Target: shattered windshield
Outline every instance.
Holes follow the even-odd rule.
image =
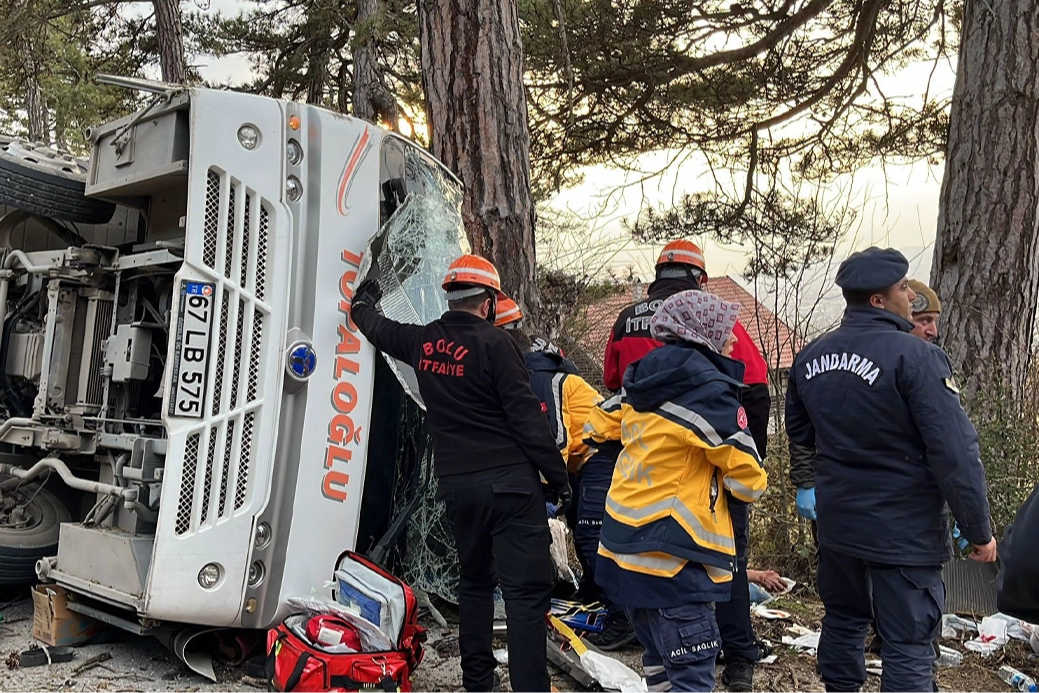
[[[383,142],[381,156],[381,229],[369,245],[366,262],[377,267],[379,283],[383,293],[379,308],[386,317],[403,323],[426,324],[439,317],[448,309],[441,284],[451,261],[469,250],[461,217],[462,188],[446,170],[416,146],[395,137],[387,137]],[[413,370],[410,365],[385,357],[409,395],[424,408]],[[367,276],[367,263],[360,276]]]

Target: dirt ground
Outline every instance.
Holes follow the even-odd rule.
[[[79,647],[74,662],[22,669],[0,664],[0,690],[97,691],[177,691],[258,690],[242,680],[246,675],[244,668],[216,664],[217,682],[212,683],[188,670],[175,656],[153,639],[115,633],[109,642]],[[1009,689],[996,675],[999,666],[1006,662],[1035,677],[1039,670],[1039,662],[1024,643],[1012,641],[1003,652],[986,659],[964,650],[960,643],[946,640],[944,644],[965,653],[963,666],[953,669],[941,669],[938,684],[942,691],[1000,691]],[[816,673],[814,656],[798,653],[779,644],[790,622],[754,619],[759,636],[771,642],[778,657],[774,664],[758,666],[755,675],[755,691],[822,691],[823,687]],[[421,691],[454,691],[462,688],[456,631],[452,626],[445,630],[428,620],[429,638],[426,657],[415,676],[414,689]],[[26,596],[0,610],[5,619],[0,623],[0,655],[7,663],[16,662],[18,653],[31,645],[32,603]],[[808,600],[786,599],[774,605],[793,614],[793,621],[813,630],[819,630],[822,605]],[[584,690],[565,674],[553,671],[553,685],[560,690]],[[631,648],[618,654],[619,658],[641,674],[640,650]],[[103,653],[111,653],[111,659],[88,671],[76,675],[75,669],[91,658]],[[865,687],[869,691],[879,690],[879,678],[871,674]],[[0,598],[0,606],[18,595]],[[502,666],[504,683],[507,689],[508,674]]]

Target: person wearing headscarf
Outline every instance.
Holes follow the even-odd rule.
[[[594,409],[584,432],[591,447],[618,440],[622,446],[607,497],[595,577],[611,602],[623,605],[645,650],[642,661],[650,690],[711,691],[715,683],[715,661],[721,642],[712,604],[730,599],[730,584],[736,565],[736,547],[729,509],[729,497],[747,503],[756,501],[766,489],[767,478],[747,425],[747,415],[741,404],[743,365],[730,358],[738,305],[694,289],[669,296],[651,318],[651,332],[663,345],[627,367],[620,392]]]

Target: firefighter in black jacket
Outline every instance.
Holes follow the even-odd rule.
[[[513,691],[548,691],[550,684],[547,668],[545,615],[550,606],[553,575],[545,502],[538,473],[542,474],[564,508],[571,496],[565,467],[537,398],[532,393],[522,354],[509,335],[493,326],[496,301],[501,294],[497,269],[484,258],[466,254],[452,263],[443,284],[450,309],[441,318],[425,326],[398,323],[381,316],[374,308],[382,295],[377,283],[369,279],[359,284],[353,297],[351,317],[360,331],[376,348],[414,367],[426,409],[426,418],[432,441],[439,499],[445,500],[459,555],[459,640],[464,685],[467,691],[488,691],[495,685],[495,660],[492,649],[493,593],[500,581],[509,625],[509,671]]]

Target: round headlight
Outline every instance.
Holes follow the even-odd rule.
[[[266,523],[260,523],[256,530],[254,538],[254,546],[258,549],[263,549],[270,543],[272,533],[270,525]]]
[[[219,565],[214,563],[208,563],[199,571],[198,578],[198,582],[204,589],[210,589],[216,586],[220,579],[221,575],[221,570]]]
[[[255,587],[263,581],[265,574],[265,568],[263,562],[257,561],[251,564],[248,575],[248,582],[249,586]]]
[[[296,202],[302,197],[303,191],[303,186],[300,180],[294,176],[289,176],[286,181],[286,195],[291,202]]]
[[[253,125],[242,125],[237,132],[237,136],[240,143],[246,150],[253,150],[258,146],[260,139],[259,131]]]
[[[299,164],[303,158],[303,151],[301,145],[295,140],[289,140],[287,144],[287,157],[289,164],[294,166]]]

